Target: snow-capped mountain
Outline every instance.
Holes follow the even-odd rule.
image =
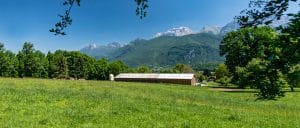
[[[207,26],[203,27],[200,31],[194,31],[188,27],[183,27],[173,28],[164,32],[160,32],[154,35],[156,36],[153,37],[168,36],[183,36],[191,34],[202,33],[211,33],[217,35],[224,35],[228,33],[229,32],[236,30],[240,28],[240,26],[236,20],[235,20],[231,22],[222,27],[216,26]],[[290,18],[288,16],[284,16],[279,20],[272,21],[274,22],[268,26],[274,28],[278,27],[282,25],[284,26],[288,24]]]
[[[97,45],[95,43],[91,43],[93,44],[90,44],[86,47],[84,48],[92,50],[97,48]]]
[[[220,35],[224,35],[228,33],[229,32],[236,30],[240,28],[240,26],[237,21],[233,21],[227,24],[221,29],[220,34]],[[276,20],[274,21],[269,25],[267,25],[273,28],[275,28],[281,26],[286,26],[288,23],[290,18],[287,16],[283,16],[280,20]]]
[[[109,47],[112,47],[117,48],[122,47],[122,44],[121,44],[117,42],[113,42],[106,45]]]
[[[98,58],[108,58],[109,55],[113,52],[117,50],[123,46],[123,45],[117,42],[112,42],[114,43],[110,43],[106,45],[97,45],[94,43],[91,44],[85,47],[80,50],[81,52],[93,57]]]
[[[186,35],[193,34],[193,32],[190,28],[186,27],[180,27],[176,28],[173,28],[169,30],[168,30],[165,32],[160,32],[154,35],[156,36],[153,37],[168,36],[182,36]]]
[[[221,29],[219,34],[221,35],[225,35],[229,32],[236,30],[240,28],[240,25],[235,21],[233,21],[227,24],[223,27]]]
[[[200,33],[211,33],[217,35],[219,34],[222,28],[223,27],[215,26],[205,26],[207,27],[203,27],[200,31]]]

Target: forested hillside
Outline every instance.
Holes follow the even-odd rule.
[[[170,67],[180,63],[192,65],[204,64],[209,63],[219,63],[224,61],[224,58],[220,57],[218,48],[222,37],[218,35],[211,33],[199,33],[197,34],[191,34],[183,36],[162,36],[148,40],[141,39],[137,39],[124,46],[120,47],[111,47],[111,45],[94,47],[96,48],[86,47],[80,51],[91,56],[97,59],[101,59],[98,57],[101,56],[107,58],[111,61],[119,60],[123,61],[128,65],[132,67],[137,67],[141,65],[146,65],[152,67]],[[111,52],[105,52],[109,50]]]
[[[207,63],[216,62],[221,62],[225,59],[219,56],[219,52],[218,48],[221,37],[217,35],[206,33],[201,33],[199,34],[193,34],[179,37],[175,36],[163,36],[149,40],[136,40],[118,50],[111,55],[110,60],[122,60],[127,64],[135,67],[141,65],[147,65],[153,67],[166,67],[174,65],[178,63],[188,64],[191,65]]]

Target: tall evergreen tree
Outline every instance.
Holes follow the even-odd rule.
[[[48,78],[52,78],[55,76],[53,76],[55,71],[54,70],[55,67],[54,62],[54,56],[52,52],[51,54],[50,50],[47,54],[46,58],[48,63],[47,65],[48,65],[47,69],[48,73],[46,74],[48,74]]]
[[[34,59],[33,60],[34,62],[33,65],[34,63],[33,68],[33,75],[31,76],[38,78],[47,78],[48,76],[48,61],[45,56],[42,52],[37,50],[36,52],[35,50],[33,57],[34,55]]]
[[[25,57],[24,59],[24,55],[20,50],[17,55],[18,65],[18,75],[21,79],[22,78],[25,76],[24,61]]]
[[[5,77],[14,77],[18,74],[16,68],[17,64],[16,66],[17,61],[16,63],[16,58],[15,54],[10,51],[9,51],[5,49],[3,44],[1,42],[0,45],[0,76]]]
[[[53,76],[51,77],[60,79],[62,78],[65,79],[69,77],[68,72],[68,70],[67,57],[65,57],[66,53],[66,51],[61,51],[59,50],[54,53],[53,60],[52,60],[50,65],[51,67],[52,72],[51,70],[52,73],[53,71]]]
[[[35,50],[33,44],[28,42],[25,42],[22,49],[19,53],[19,61],[22,61],[23,63],[22,67],[19,68],[23,68],[21,74],[22,74],[26,77],[32,77],[35,69],[34,70],[36,63],[35,65],[34,54]]]
[[[12,52],[7,50],[5,53],[5,55],[7,58],[8,69],[7,72],[6,76],[9,77],[18,77],[18,61],[16,55]]]

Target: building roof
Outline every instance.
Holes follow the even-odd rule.
[[[151,73],[122,73],[118,75],[114,78],[121,78],[125,79],[123,78],[134,79],[185,79],[189,80],[194,78],[194,74],[167,74]]]

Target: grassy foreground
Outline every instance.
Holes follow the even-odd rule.
[[[104,82],[94,81],[75,81],[53,80],[29,79],[18,79],[0,78],[0,127],[57,127],[61,128],[66,127],[221,127],[236,128],[247,127],[289,127],[293,128],[300,127],[300,92],[287,93],[286,97],[282,98],[277,101],[255,101],[254,93],[244,92],[236,92],[232,93],[211,91],[207,88],[194,87],[177,85],[157,84],[135,83]]]

